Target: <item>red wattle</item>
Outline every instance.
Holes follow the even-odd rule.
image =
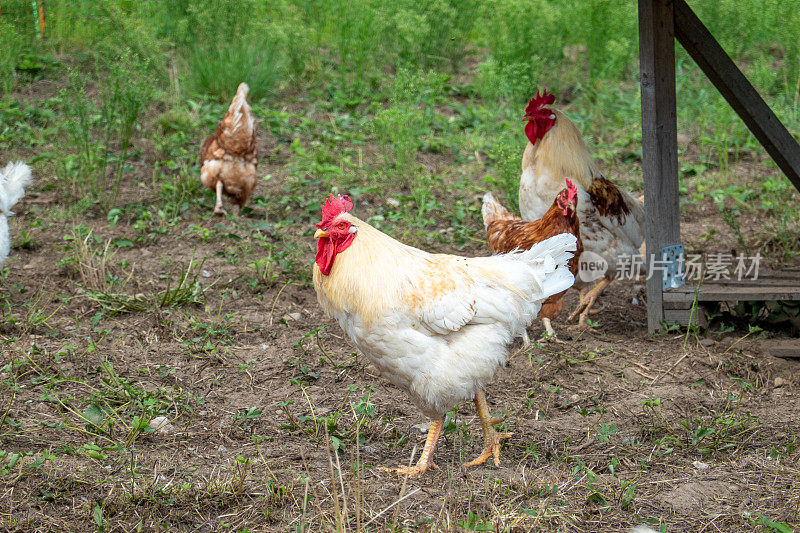
[[[535,134],[535,125],[533,121],[528,121],[525,126],[524,130],[527,137],[531,144],[535,144],[538,139]]]
[[[320,238],[317,243],[317,251],[315,261],[323,275],[329,275],[334,262],[335,251],[335,247],[329,238]]]

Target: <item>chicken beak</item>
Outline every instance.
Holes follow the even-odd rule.
[[[314,238],[317,239],[323,238],[328,236],[328,233],[324,231],[321,229],[317,229],[314,235]]]
[[[526,114],[521,120],[524,122],[534,120],[534,119],[533,115],[529,114]]]

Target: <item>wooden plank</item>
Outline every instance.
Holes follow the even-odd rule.
[[[642,124],[643,173],[646,219],[645,226],[646,256],[660,261],[661,248],[680,243],[676,105],[674,41],[674,17],[672,0],[638,0],[639,24]],[[660,329],[663,316],[661,276],[653,275],[647,281],[646,290],[648,310],[648,328],[650,332]]]
[[[700,306],[695,309],[665,309],[663,319],[666,323],[671,324],[676,323],[682,325],[687,325],[691,324],[706,328],[708,325],[707,317],[704,311]]]
[[[675,0],[674,13],[675,34],[678,40],[740,117],[796,188],[800,191],[800,146],[775,115],[743,74],[684,0]]]
[[[767,352],[776,357],[796,359],[800,359],[800,339],[793,339],[791,340],[783,340],[770,343],[764,348]]]
[[[723,289],[730,288],[735,289],[748,287],[754,289],[759,289],[761,288],[769,290],[771,288],[793,287],[800,286],[800,280],[794,280],[790,278],[779,278],[763,279],[760,277],[756,280],[731,280],[722,282],[709,280],[700,285],[706,289],[713,287]],[[693,292],[698,280],[688,280],[688,285],[672,290]]]
[[[721,287],[711,286],[709,287],[701,287],[697,294],[698,301],[775,301],[779,300],[800,301],[800,287],[795,286],[773,287]],[[663,302],[682,302],[693,301],[695,297],[695,292],[677,289],[663,292]]]
[[[677,300],[673,300],[666,296],[663,302],[663,308],[665,311],[670,310],[681,310],[690,309],[694,303],[694,299],[688,297],[684,299]]]
[[[729,289],[736,290],[745,288],[754,289],[762,289],[769,290],[776,288],[782,290],[786,288],[792,289],[800,286],[800,278],[763,278],[759,276],[757,279],[744,279],[740,281],[735,279],[718,281],[707,280],[699,284],[702,288],[706,290],[713,288],[721,290]],[[698,282],[697,280],[689,280],[689,285],[671,290],[685,292],[693,292]]]

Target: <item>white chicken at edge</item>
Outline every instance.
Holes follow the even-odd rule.
[[[10,252],[10,241],[8,217],[13,215],[12,208],[25,194],[24,189],[31,179],[31,169],[24,163],[20,161],[15,163],[8,163],[0,173],[0,268],[3,265]]]

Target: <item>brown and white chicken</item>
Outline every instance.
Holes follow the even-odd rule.
[[[487,235],[487,239],[490,250],[494,253],[506,253],[516,250],[525,250],[550,237],[564,233],[574,234],[577,240],[575,253],[569,264],[570,273],[577,276],[580,257],[583,250],[583,246],[580,234],[580,224],[576,213],[577,205],[577,189],[567,177],[565,188],[560,191],[545,214],[539,220],[525,221],[504,208],[491,193],[486,193],[483,199],[482,213]],[[547,334],[538,341],[559,341],[550,322],[564,309],[564,290],[547,298],[541,308],[538,315],[542,320]]]
[[[402,244],[351,214],[353,204],[347,196],[331,196],[324,205],[315,236],[318,241],[313,277],[318,300],[327,315],[333,317],[356,346],[389,381],[407,392],[416,406],[427,416],[433,419],[422,454],[414,467],[391,469],[400,474],[419,475],[434,467],[431,456],[442,429],[445,413],[460,402],[473,398],[482,426],[486,445],[482,454],[466,466],[481,464],[491,457],[499,464],[500,440],[509,436],[495,431],[483,391],[508,356],[508,345],[517,337],[522,336],[547,297],[567,289],[575,281],[567,266],[577,245],[572,234],[561,234],[533,246],[529,250],[487,257],[469,258],[443,254],[433,254]]]
[[[519,192],[519,205],[523,220],[535,220],[543,216],[551,206],[552,200],[563,187],[564,179],[569,176],[575,183],[578,191],[578,218],[580,222],[580,233],[584,248],[583,259],[602,259],[606,266],[605,274],[593,288],[586,293],[585,288],[592,280],[590,271],[580,271],[574,287],[580,291],[580,304],[567,320],[579,317],[579,326],[586,326],[589,312],[600,293],[606,288],[625,262],[632,265],[641,263],[633,261],[639,256],[644,237],[644,209],[641,201],[603,176],[576,126],[559,110],[549,107],[555,99],[551,93],[537,93],[527,106],[523,119],[526,123],[525,132],[530,142],[524,151]]]
[[[256,134],[257,126],[247,99],[249,88],[246,83],[241,83],[227,113],[219,124],[215,133],[208,137],[202,145],[200,157],[201,173],[200,177],[203,186],[216,191],[216,202],[213,214],[223,216],[227,213],[222,206],[222,194],[230,197],[232,202],[240,208],[246,204],[256,184],[257,157]]]

